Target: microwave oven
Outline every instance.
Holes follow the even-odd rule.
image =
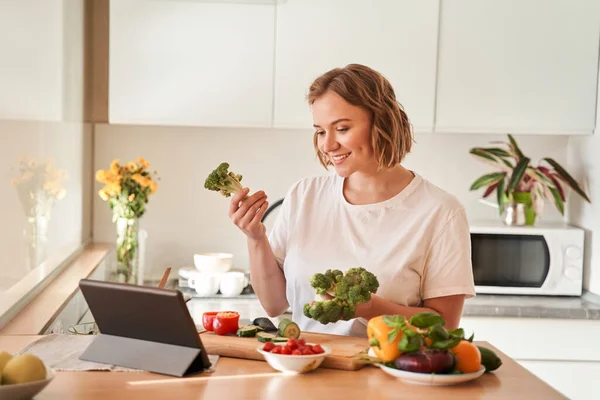
[[[582,292],[583,267],[584,263],[584,241],[585,233],[583,229],[562,223],[540,223],[535,226],[508,226],[499,221],[495,222],[470,222],[472,264],[476,293],[495,294],[545,295],[556,296],[580,296]]]

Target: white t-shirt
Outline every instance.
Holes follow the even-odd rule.
[[[343,178],[336,175],[306,178],[295,183],[288,192],[269,236],[269,241],[279,264],[283,269],[286,280],[286,296],[296,322],[301,330],[366,337],[366,320],[360,318],[324,325],[303,315],[303,305],[314,299],[315,291],[310,285],[310,279],[313,274],[331,269],[346,270],[353,267],[362,267],[376,275],[380,284],[377,295],[398,304],[408,306],[421,306],[426,298],[463,294],[470,298],[475,295],[472,270],[470,233],[464,207],[454,196],[440,189],[416,173],[414,178],[405,189],[392,198],[375,204],[355,205],[348,203],[343,195]]]

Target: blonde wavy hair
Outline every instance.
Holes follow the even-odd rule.
[[[358,64],[350,64],[342,68],[335,68],[321,75],[311,84],[307,98],[308,102],[312,107],[315,100],[330,90],[336,93],[349,103],[362,108],[370,112],[372,121],[371,133],[372,147],[380,169],[392,167],[400,163],[409,152],[414,141],[412,127],[402,105],[398,102],[393,88],[388,80],[380,73],[366,66]],[[317,134],[312,138],[319,162],[326,168],[333,163],[319,151],[317,144]]]

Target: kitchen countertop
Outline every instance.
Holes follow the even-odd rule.
[[[479,294],[465,302],[463,316],[472,317],[513,317],[530,318],[575,319],[600,320],[600,296],[586,292],[580,297],[535,296],[497,295]]]
[[[526,394],[528,399],[561,399],[566,398],[506,355],[487,343],[479,343],[494,350],[503,361],[501,368],[491,374],[486,374],[477,380],[456,386],[446,387],[408,385],[386,374],[377,367],[368,366],[358,371],[346,371],[320,368],[307,374],[285,374],[272,369],[266,362],[220,357],[214,371],[184,378],[173,377],[146,372],[112,372],[100,371],[72,372],[58,371],[55,379],[35,398],[39,400],[59,399],[63,400],[78,399],[92,400],[109,398],[113,400],[142,398],[150,400],[170,398],[179,399],[221,398],[236,399],[275,399],[283,396],[287,400],[312,398],[327,399],[363,398],[394,399],[407,397],[420,399],[519,398]],[[15,353],[40,336],[0,336],[0,349]]]
[[[600,320],[600,296],[587,292],[580,297],[546,296],[503,295],[479,294],[465,302],[463,317],[507,317],[530,318],[567,319]],[[267,316],[255,294],[250,293],[231,298],[221,297],[217,295],[207,298],[195,297],[189,302],[191,310],[195,310],[197,315],[201,316],[201,312],[228,308],[232,304],[236,306],[241,305],[253,318],[257,316]]]

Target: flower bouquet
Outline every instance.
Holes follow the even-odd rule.
[[[136,283],[139,255],[139,245],[138,241],[139,227],[139,219],[144,215],[149,198],[157,189],[157,171],[149,172],[149,162],[142,158],[138,158],[137,162],[132,161],[120,166],[118,159],[112,162],[108,170],[97,170],[96,175],[96,180],[106,185],[98,193],[101,199],[107,202],[112,212],[112,222],[116,223],[117,237],[116,241],[117,273],[121,282],[130,283]]]

